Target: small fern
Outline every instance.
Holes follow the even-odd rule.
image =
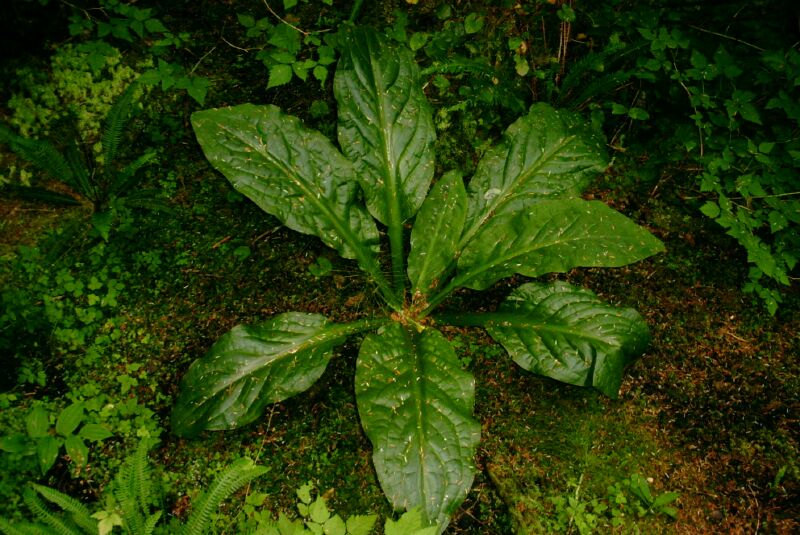
[[[13,524],[0,517],[0,534],[9,535],[98,535],[103,518],[115,517],[114,525],[120,526],[127,535],[152,535],[163,517],[163,510],[157,509],[161,488],[154,484],[151,465],[148,460],[148,446],[141,442],[135,452],[126,459],[104,496],[103,503],[112,507],[92,514],[89,508],[76,499],[51,488],[33,483],[23,492],[23,500],[39,524]],[[255,464],[252,460],[244,458],[235,461],[218,475],[205,494],[193,504],[193,511],[178,532],[182,535],[203,535],[209,532],[212,515],[219,507],[221,503],[246,484],[267,472],[266,468]],[[61,508],[63,513],[55,513],[39,496]]]
[[[34,515],[36,519],[45,524],[50,532],[60,535],[81,535],[81,532],[77,526],[70,521],[52,512],[38,495],[34,488],[28,487],[23,493],[23,500]]]
[[[0,123],[0,143],[8,145],[10,149],[19,156],[50,176],[70,186],[74,186],[74,177],[71,166],[62,154],[48,141],[26,138],[18,135],[4,125]]]
[[[39,526],[28,524],[12,524],[6,520],[0,517],[0,533],[7,535],[41,535],[44,533],[49,533],[49,531],[42,531]]]
[[[117,163],[125,130],[129,123],[141,92],[139,84],[134,80],[116,100],[104,119],[104,127],[101,135],[102,157],[92,161],[90,152],[79,141],[80,137],[77,131],[68,136],[62,152],[48,141],[25,138],[17,134],[5,125],[0,124],[0,144],[8,145],[11,150],[40,170],[68,186],[87,204],[91,204],[93,213],[92,223],[98,234],[107,240],[111,229],[130,207],[161,210],[164,204],[153,202],[143,202],[134,198],[129,206],[126,201],[135,184],[137,172],[155,161],[157,152],[152,149],[125,165]],[[73,196],[35,186],[16,186],[9,189],[22,198],[58,204],[81,204]],[[156,194],[150,190],[146,193],[153,201]],[[141,194],[143,190],[135,190]]]
[[[117,99],[108,113],[105,118],[101,141],[103,152],[104,165],[111,165],[115,160],[120,144],[124,130],[131,116],[131,113],[136,102],[136,98],[139,87],[138,83],[133,81]]]
[[[642,45],[628,47],[623,44],[611,44],[599,51],[590,53],[570,65],[567,73],[560,85],[557,104],[577,110],[585,106],[590,100],[605,96],[621,87],[631,78],[632,73],[622,69],[616,68],[626,56],[636,53]]]
[[[243,486],[255,478],[265,474],[269,469],[256,465],[250,458],[243,458],[237,460],[222,472],[213,482],[205,495],[200,498],[189,517],[187,522],[180,531],[181,535],[203,535],[208,532],[208,528],[211,521],[211,515],[218,509],[222,502]]]
[[[151,515],[150,511],[157,501],[153,485],[150,465],[148,461],[148,445],[141,441],[134,454],[128,457],[113,481],[111,491],[118,506],[118,511],[123,519],[123,530],[132,535],[145,535],[152,532],[161,512]],[[155,516],[156,520],[151,519]]]
[[[32,484],[33,489],[43,497],[52,503],[60,507],[71,514],[72,521],[86,533],[97,533],[97,522],[91,517],[91,513],[86,506],[76,499],[49,487],[36,484]]]

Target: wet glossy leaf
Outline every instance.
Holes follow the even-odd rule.
[[[181,391],[172,414],[172,428],[175,433],[182,436],[193,436],[204,430],[218,430],[238,427],[258,419],[267,404],[280,401],[309,388],[323,373],[331,356],[333,347],[341,343],[346,332],[341,325],[330,324],[322,315],[290,312],[275,317],[261,324],[253,326],[237,326],[217,341],[205,356],[192,364],[181,382]]]
[[[642,317],[634,309],[614,307],[603,302],[591,291],[560,282],[552,284],[532,283],[521,286],[512,292],[499,308],[497,317],[486,325],[488,333],[505,347],[516,363],[525,369],[566,383],[583,386],[593,386],[610,397],[617,396],[624,368],[644,352],[649,340],[648,328]]]
[[[402,46],[394,46],[372,28],[361,27],[350,30],[346,35],[341,58],[334,79],[334,91],[339,107],[339,142],[345,154],[353,161],[365,192],[370,213],[387,226],[396,225],[414,215],[422,203],[433,177],[434,165],[432,148],[435,136],[430,107],[421,88],[417,66],[410,50]]]
[[[664,250],[663,244],[646,230],[601,202],[576,199],[563,199],[540,202],[516,213],[492,218],[465,249],[458,262],[457,285],[479,290],[487,288],[500,279],[516,273],[532,277],[555,272],[565,272],[575,267],[618,267],[640,260]]]
[[[353,167],[322,134],[305,128],[297,118],[283,114],[277,107],[246,104],[240,106],[199,111],[192,114],[192,124],[199,142],[212,165],[225,175],[235,188],[293,230],[317,236],[327,245],[335,249],[345,258],[357,258],[356,248],[377,250],[378,234],[374,222],[357,200],[358,193]]]
[[[408,259],[408,276],[411,281],[413,293],[427,294],[439,284],[439,280],[454,260],[466,215],[466,192],[461,175],[457,172],[451,172],[444,175],[432,189],[417,215],[411,235],[411,247]]]
[[[450,515],[463,500],[471,486],[474,475],[473,459],[479,438],[480,426],[472,417],[474,401],[474,379],[471,374],[461,369],[453,349],[449,342],[435,329],[411,330],[398,323],[393,323],[377,334],[368,335],[362,343],[356,367],[356,396],[362,424],[373,445],[373,459],[380,483],[391,504],[397,509],[423,508],[425,518],[431,523],[447,524]]]
[[[467,226],[462,244],[466,243],[493,215],[510,213],[525,208],[538,201],[545,199],[577,197],[586,185],[588,179],[603,170],[606,166],[602,142],[589,130],[582,126],[578,119],[571,113],[555,109],[545,103],[536,103],[527,114],[516,121],[505,132],[501,143],[488,150],[479,163],[478,168],[468,187],[469,203]]]

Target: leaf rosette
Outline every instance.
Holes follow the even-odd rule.
[[[184,436],[245,425],[259,419],[266,405],[307,390],[322,374],[336,347],[352,335],[363,335],[356,366],[356,400],[362,425],[373,446],[373,460],[382,489],[395,509],[419,509],[427,523],[442,532],[471,487],[480,427],[474,416],[474,376],[460,366],[454,347],[434,325],[483,326],[523,369],[575,385],[590,386],[616,397],[625,367],[644,352],[648,339],[647,325],[637,312],[608,305],[588,291],[562,283],[531,282],[516,288],[495,313],[437,312],[456,289],[484,290],[512,274],[533,278],[579,267],[616,267],[638,261],[663,250],[662,244],[643,228],[602,203],[579,198],[589,178],[606,167],[601,141],[577,116],[540,103],[510,126],[499,143],[485,154],[467,187],[460,172],[448,172],[434,181],[433,122],[410,51],[369,28],[345,28],[334,87],[339,110],[338,139],[341,151],[323,136],[273,106],[244,105],[195,112],[191,122],[207,159],[242,193],[293,230],[315,236],[344,257],[356,260],[386,302],[386,314],[339,325],[318,314],[287,312],[254,326],[236,326],[190,367],[183,380],[172,418],[173,432]],[[392,276],[384,276],[379,258],[384,249],[377,223],[385,229]]]

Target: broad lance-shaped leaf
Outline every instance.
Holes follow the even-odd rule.
[[[516,273],[532,277],[555,272],[565,272],[575,267],[618,267],[632,263],[664,250],[663,244],[645,229],[601,202],[576,199],[563,199],[541,202],[515,214],[493,217],[467,246],[458,261],[458,272],[451,285],[455,287],[463,286],[479,290],[487,288],[500,279]]]
[[[439,524],[441,531],[446,526],[450,515],[462,502],[471,486],[474,476],[474,460],[481,427],[472,417],[474,402],[474,379],[471,374],[461,369],[452,346],[439,332],[431,328],[419,332],[409,329],[398,323],[392,323],[377,334],[368,335],[362,343],[356,367],[356,397],[362,424],[373,445],[373,460],[382,487],[391,504],[397,509],[422,508],[428,521]]]
[[[365,320],[348,324],[332,324],[322,315],[288,312],[277,316],[259,325],[235,327],[216,342],[205,356],[195,361],[182,379],[180,393],[172,412],[172,428],[176,434],[187,437],[196,435],[203,430],[220,430],[234,428],[250,423],[259,418],[267,404],[278,402],[307,389],[322,375],[332,354],[332,347],[342,343],[348,334],[378,325],[387,320]]]
[[[560,282],[553,284],[532,283],[523,285],[513,291],[500,307],[497,314],[486,315],[491,318],[486,324],[486,329],[492,337],[505,347],[516,363],[525,369],[566,383],[583,386],[593,386],[613,399],[617,397],[624,368],[644,352],[649,341],[648,327],[643,319],[634,309],[614,307],[603,302],[591,291]]]
[[[315,235],[346,258],[357,258],[362,262],[373,251],[378,251],[378,233],[374,221],[358,202],[358,187],[352,165],[322,134],[305,128],[297,118],[282,113],[280,109],[272,105],[262,106],[244,104],[239,106],[199,111],[192,114],[192,124],[199,143],[211,164],[226,176],[235,188],[290,228],[303,233]]]
[[[590,130],[580,126],[574,115],[569,112],[555,109],[545,103],[537,103],[532,106],[528,114],[515,121],[505,132],[501,143],[487,151],[481,160],[468,188],[469,202],[467,223],[462,245],[466,244],[492,216],[520,210],[540,200],[546,199],[578,197],[590,177],[604,170],[606,163],[601,140]]]
[[[434,173],[433,146],[435,135],[430,107],[421,88],[417,66],[412,53],[405,47],[393,45],[372,28],[360,27],[347,31],[341,59],[335,73],[334,91],[338,106],[338,138],[344,154],[353,161],[364,189],[370,213],[382,223],[390,227],[398,224],[414,215],[424,200]]]
[[[466,214],[466,193],[461,174],[453,171],[444,175],[434,186],[417,214],[410,240],[411,245],[408,261],[408,275],[412,285],[412,293],[426,295],[438,286],[441,278],[455,259],[458,242],[462,232]]]

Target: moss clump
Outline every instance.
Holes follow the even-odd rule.
[[[120,51],[104,42],[92,41],[76,45],[67,44],[60,46],[51,58],[49,72],[43,72],[28,68],[19,69],[17,73],[19,89],[8,102],[8,107],[12,112],[11,123],[26,137],[47,137],[57,120],[70,116],[74,117],[77,132],[83,142],[93,144],[99,139],[103,119],[115,100],[140,73],[134,68],[124,63]]]

